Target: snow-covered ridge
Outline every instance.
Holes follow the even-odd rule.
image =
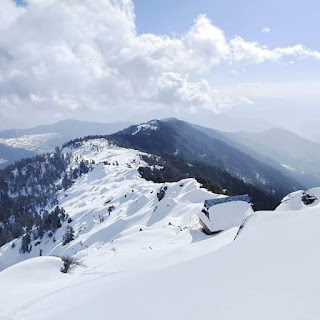
[[[11,147],[20,148],[24,149],[38,153],[45,153],[52,150],[52,146],[48,143],[52,140],[63,136],[57,133],[45,133],[43,134],[38,134],[26,135],[16,138],[10,138],[6,139],[0,138],[0,143],[4,144]]]
[[[152,120],[148,122],[143,124],[137,125],[137,129],[136,131],[131,134],[134,135],[135,135],[141,131],[154,131],[158,130],[158,120]]]
[[[52,320],[63,318],[67,313],[71,319],[104,319],[106,313],[119,319],[151,319],[181,319],[187,320],[205,318],[212,314],[218,319],[230,320],[237,319],[245,320],[318,319],[320,315],[319,300],[320,296],[319,259],[318,250],[320,239],[318,228],[320,221],[319,209],[320,205],[316,204],[296,211],[257,212],[249,218],[235,241],[231,242],[235,230],[230,230],[212,237],[205,237],[193,230],[181,229],[175,226],[152,227],[138,232],[123,232],[121,237],[105,244],[98,243],[78,253],[85,265],[76,269],[70,274],[62,274],[59,270],[61,266],[61,260],[54,257],[39,257],[20,263],[0,273],[0,283],[5,290],[0,290],[0,315],[5,319],[43,319]],[[292,194],[283,202],[292,205],[298,198],[297,194]]]
[[[146,154],[136,150],[120,148],[113,146],[107,141],[102,139],[83,142],[79,148],[71,149],[65,149],[64,152],[72,153],[73,160],[71,169],[79,158],[96,162],[93,170],[79,178],[70,189],[61,191],[58,197],[59,204],[73,221],[69,224],[65,223],[62,228],[58,229],[53,238],[44,237],[40,243],[38,239],[32,242],[32,253],[19,254],[20,240],[14,241],[16,247],[12,248],[12,242],[0,248],[0,270],[27,258],[39,256],[40,252],[44,255],[72,255],[77,254],[82,257],[87,248],[105,246],[116,239],[128,246],[133,246],[130,238],[139,235],[142,230],[150,235],[146,238],[139,236],[142,240],[141,247],[148,247],[153,241],[153,237],[166,241],[182,235],[192,241],[192,236],[189,230],[190,226],[197,224],[197,213],[201,210],[205,199],[219,196],[200,188],[199,184],[193,178],[174,183],[166,183],[167,190],[164,199],[158,200],[157,194],[163,185],[144,180],[140,175],[137,169],[148,164],[141,160],[141,156]],[[62,239],[67,226],[72,226],[75,232],[75,240],[66,246],[62,246]]]
[[[320,315],[319,299],[320,291],[318,247],[320,240],[318,229],[320,222],[320,188],[296,192],[286,196],[275,212],[257,212],[249,217],[235,240],[238,228],[233,228],[213,236],[205,236],[199,229],[197,214],[202,208],[204,199],[220,197],[205,190],[192,178],[173,183],[159,184],[140,178],[137,168],[148,165],[140,159],[144,154],[136,150],[119,148],[111,145],[106,140],[91,140],[83,143],[79,148],[63,150],[72,153],[73,161],[79,158],[96,162],[93,170],[83,175],[68,189],[59,193],[59,203],[73,220],[56,231],[55,239],[44,237],[39,244],[33,243],[32,251],[23,255],[18,254],[19,240],[14,249],[11,242],[0,249],[0,267],[5,268],[27,257],[33,258],[14,265],[0,272],[0,319],[44,319],[48,320],[63,319],[67,313],[71,319],[105,319],[106,315],[119,319],[159,319],[192,319],[212,317],[225,320],[241,319],[248,320],[318,319]],[[53,255],[74,255],[84,264],[66,275],[60,272],[61,260]],[[75,230],[75,239],[66,245],[62,246],[62,237],[68,224]],[[308,206],[301,201],[306,194],[318,198]],[[159,201],[157,193],[166,186],[164,199]],[[40,249],[46,256],[38,257]]]

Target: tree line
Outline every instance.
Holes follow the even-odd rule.
[[[86,173],[93,167],[94,163],[85,160],[81,157],[75,158],[71,167],[72,154],[62,152],[61,148],[56,148],[55,152],[51,154],[38,155],[32,158],[23,159],[11,165],[0,171],[0,246],[22,236],[21,246],[20,250],[22,253],[30,251],[30,241],[37,239],[41,239],[45,234],[49,237],[53,237],[55,232],[63,223],[69,219],[63,208],[59,207],[57,197],[59,190],[66,189],[72,186],[73,182],[82,175]]]

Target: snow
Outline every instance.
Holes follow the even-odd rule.
[[[157,165],[153,165],[150,167],[152,171],[155,170],[161,170],[165,168],[162,166]]]
[[[295,172],[299,171],[298,170],[290,166],[285,164],[281,164],[281,166],[282,166],[289,171]]]
[[[50,287],[47,282],[43,282],[43,295],[39,302],[34,302],[25,308],[19,307],[20,297],[13,299],[17,309],[7,313],[13,319],[62,319],[67,313],[71,319],[103,319],[107,316],[122,319],[196,319],[212,317],[216,319],[259,319],[263,320],[304,319],[318,319],[320,312],[320,289],[318,244],[320,240],[318,229],[320,218],[319,207],[292,212],[283,211],[269,212],[258,212],[250,217],[236,240],[217,249],[218,240],[226,242],[227,232],[198,241],[191,245],[184,244],[173,248],[167,243],[162,243],[161,250],[151,249],[139,254],[135,251],[121,252],[112,252],[89,253],[88,266],[65,277],[71,282],[64,284],[58,278],[54,286],[61,285],[61,289],[51,288],[52,292],[48,292]],[[19,282],[15,280],[15,272],[10,268],[0,274],[0,283],[4,273],[11,279],[9,293],[12,297],[20,288]],[[42,269],[37,265],[42,258],[38,258],[35,270]],[[136,263],[136,269],[127,267]],[[28,288],[32,295],[33,286]]]
[[[8,160],[1,158],[0,159],[0,164],[5,163],[8,161]]]
[[[279,211],[290,211],[303,210],[306,208],[318,207],[320,204],[320,188],[312,188],[305,191],[303,190],[299,190],[292,193],[283,198],[280,205],[278,206],[276,210]],[[314,195],[317,199],[313,204],[307,205],[304,204],[301,199],[304,194]]]
[[[138,125],[137,126],[137,130],[131,135],[135,135],[141,131],[154,131],[158,130],[158,121],[156,120],[152,120],[147,123],[142,124]]]
[[[61,284],[66,280],[66,276],[59,271],[62,266],[62,262],[60,258],[54,257],[38,257],[36,258],[28,259],[5,270],[0,273],[0,281],[2,290],[6,287],[6,292],[1,294],[0,309],[0,319],[10,319],[10,313],[6,314],[5,310],[11,310],[16,306],[17,300],[22,304],[18,307],[22,310],[32,304],[32,302],[38,302],[38,298],[42,295],[46,286],[50,286],[51,290],[60,288]],[[5,314],[7,316],[2,318]]]
[[[246,219],[252,214],[254,213],[250,203],[242,201],[235,201],[231,202],[223,203],[210,207],[208,211],[209,217],[207,217],[205,213],[202,212],[198,213],[199,218],[204,222],[209,229],[213,232],[229,229],[233,227],[240,227],[244,221]]]
[[[139,158],[144,154],[136,150],[118,148],[111,146],[104,140],[94,140],[86,143],[80,148],[72,150],[65,150],[65,152],[73,152],[73,159],[80,158],[94,160],[96,164],[93,170],[76,181],[71,188],[60,193],[58,197],[59,204],[73,220],[70,224],[66,223],[57,231],[54,238],[45,238],[37,244],[38,240],[33,241],[31,253],[19,254],[20,240],[15,240],[3,246],[0,250],[0,271],[18,262],[29,258],[38,256],[41,249],[43,255],[72,255],[77,254],[82,257],[86,252],[87,248],[108,247],[108,251],[113,247],[115,239],[127,248],[136,249],[132,239],[136,237],[141,238],[140,249],[148,248],[154,235],[156,240],[170,241],[176,237],[185,236],[191,243],[192,237],[188,228],[195,226],[195,230],[199,230],[197,214],[201,209],[206,198],[218,197],[202,188],[194,179],[186,179],[179,182],[166,184],[167,188],[165,197],[159,202],[156,194],[163,185],[142,179],[137,171],[138,167],[148,165]],[[62,238],[68,224],[75,230],[76,239],[66,246],[62,246]],[[149,234],[148,238],[141,236],[140,229]],[[113,206],[114,210],[109,214],[108,206]],[[110,164],[105,166],[106,160]],[[14,241],[15,247],[11,248]]]
[[[45,133],[43,134],[39,134],[25,135],[20,137],[14,138],[7,138],[9,139],[0,138],[0,143],[4,144],[11,147],[20,148],[24,149],[38,153],[45,153],[51,151],[52,151],[52,147],[49,143],[51,140],[56,139],[61,137],[63,136],[57,133]]]
[[[136,150],[116,148],[101,140],[85,142],[79,149],[71,150],[75,156],[96,161],[95,168],[75,182],[71,188],[59,195],[59,203],[73,219],[71,224],[76,232],[76,239],[63,247],[60,239],[66,226],[58,230],[55,243],[50,239],[46,239],[29,254],[23,255],[17,254],[18,240],[13,250],[10,243],[0,249],[0,262],[3,270],[0,274],[0,319],[33,320],[80,319],[181,319],[185,320],[212,318],[222,320],[251,320],[318,319],[320,315],[320,276],[319,242],[320,206],[318,199],[313,205],[304,206],[301,200],[302,191],[286,196],[276,211],[251,213],[234,242],[240,220],[234,224],[235,212],[247,217],[250,204],[235,202],[213,207],[210,213],[228,230],[212,236],[206,236],[199,229],[197,213],[201,211],[204,200],[219,197],[201,188],[195,180],[187,179],[174,183],[166,183],[167,190],[164,198],[159,203],[156,194],[163,185],[143,180],[136,169],[142,165],[147,166],[139,157],[143,154]],[[61,274],[62,261],[54,255],[74,255],[83,264],[67,274]],[[40,247],[45,255],[17,263],[21,259],[37,255]],[[320,198],[320,187],[307,191]],[[107,208],[112,205],[116,208],[109,216]],[[225,217],[217,211],[218,207],[224,212]],[[99,222],[99,216],[105,217],[103,222]],[[112,165],[103,165],[104,160]]]

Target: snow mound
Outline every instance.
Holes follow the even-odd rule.
[[[280,204],[276,209],[276,211],[291,211],[302,210],[308,207],[319,207],[320,205],[320,188],[313,188],[306,191],[301,190],[291,193],[285,197],[283,199]],[[314,199],[314,201],[310,201],[310,204],[306,201],[304,201],[304,198],[308,200],[308,198],[310,199]]]
[[[49,292],[60,288],[62,283],[64,283],[66,276],[59,271],[63,264],[61,258],[55,257],[38,257],[36,258],[32,258],[10,267],[0,273],[1,294],[0,292],[0,319],[10,319],[14,315],[13,310],[20,311],[32,305],[33,303],[37,303],[39,298]],[[19,302],[19,308],[16,308],[17,302]],[[5,314],[7,317],[2,318]],[[49,286],[51,290],[47,290]]]
[[[2,281],[10,282],[15,281],[21,284],[24,283],[31,283],[56,281],[57,276],[61,275],[60,270],[63,264],[60,257],[39,257],[28,259],[18,264],[12,266],[0,273]]]

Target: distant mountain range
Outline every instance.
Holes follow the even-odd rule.
[[[290,185],[293,189],[301,185],[308,188],[320,185],[320,144],[301,137],[292,132],[276,128],[261,132],[250,132],[242,131],[235,133],[225,132],[214,129],[208,128],[171,118],[164,120],[156,120],[143,124],[133,126],[129,123],[101,123],[72,120],[61,121],[51,125],[43,125],[28,129],[21,129],[7,130],[0,132],[0,169],[22,158],[46,152],[51,152],[56,146],[60,146],[67,141],[82,137],[93,135],[109,135],[118,132],[122,136],[126,136],[128,146],[145,149],[146,151],[180,156],[195,161],[201,161],[218,167],[249,183],[261,184],[268,190],[268,181],[267,176],[273,175],[275,170],[286,178],[281,182]],[[159,127],[161,131],[151,130]]]
[[[315,187],[320,185],[320,144],[303,138],[292,132],[283,129],[275,128],[262,132],[258,133],[242,131],[235,133],[218,131],[218,130],[203,127],[196,125],[192,125],[197,129],[205,133],[210,136],[223,141],[237,149],[272,167],[293,178],[308,188]]]
[[[301,137],[294,133],[289,131],[277,128],[273,128],[264,132],[258,133],[254,133],[242,131],[238,133],[229,133],[225,135],[231,139],[247,147],[268,159],[272,166],[271,159],[279,164],[293,177],[309,187],[315,187],[320,185],[320,143],[313,142]]]
[[[40,125],[32,128],[26,129],[17,129],[5,130],[0,132],[0,138],[17,138],[26,135],[33,135],[49,133],[56,133],[62,135],[64,139],[68,139],[70,140],[77,137],[81,137],[93,134],[109,134],[123,129],[127,127],[132,124],[127,122],[107,123],[103,123],[83,121],[77,120],[68,119],[49,125]]]
[[[0,168],[4,168],[5,166],[14,162],[22,158],[28,157],[47,152],[53,151],[56,146],[60,146],[65,142],[78,137],[82,137],[95,134],[105,135],[114,133],[127,127],[131,124],[129,123],[102,123],[73,120],[65,120],[49,125],[42,125],[27,129],[14,129],[2,131],[0,133]]]

